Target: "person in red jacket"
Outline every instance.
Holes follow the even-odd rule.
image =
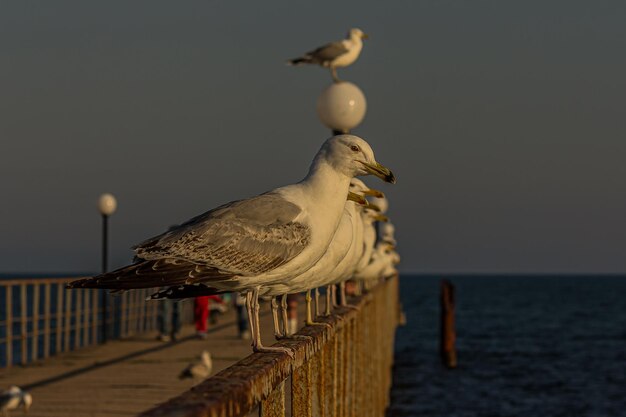
[[[216,295],[212,295],[210,296],[206,296],[196,297],[194,301],[194,318],[196,330],[196,334],[198,338],[205,339],[208,337],[207,332],[208,327],[209,311],[209,299],[219,303],[223,303],[222,299]]]

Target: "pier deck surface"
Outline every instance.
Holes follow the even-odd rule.
[[[201,340],[194,337],[195,329],[190,325],[184,326],[177,342],[167,343],[156,341],[157,333],[148,333],[122,340],[112,341],[106,344],[89,347],[57,356],[22,367],[0,370],[0,388],[17,385],[31,392],[33,396],[33,404],[28,414],[29,417],[97,417],[132,416],[181,393],[201,381],[179,380],[178,375],[187,364],[197,358],[203,349],[208,350],[212,356],[214,374],[251,354],[250,340],[239,339],[235,321],[235,313],[231,310],[221,317],[219,323],[210,327],[208,340]],[[268,305],[262,309],[261,321],[263,341],[269,345],[273,343],[273,328]],[[22,415],[21,409],[11,415]]]

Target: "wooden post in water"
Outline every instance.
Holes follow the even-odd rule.
[[[446,280],[441,280],[441,296],[440,300],[441,308],[441,324],[440,347],[440,353],[444,366],[450,369],[456,368],[457,364],[457,358],[455,346],[455,341],[456,337],[455,330],[455,320],[454,316],[455,310],[455,290],[453,284]]]

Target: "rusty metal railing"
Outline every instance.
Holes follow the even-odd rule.
[[[140,417],[163,417],[167,416],[188,417],[230,417],[245,416],[257,410],[261,417],[291,416],[296,417],[308,417],[319,416],[330,417],[383,416],[389,401],[395,330],[399,321],[398,278],[394,276],[381,283],[370,292],[351,301],[358,309],[341,308],[331,317],[317,319],[331,324],[332,328],[325,326],[305,326],[297,335],[302,339],[281,341],[274,346],[286,346],[294,350],[296,358],[292,359],[285,354],[255,353],[201,383],[185,393],[141,414]]]
[[[101,330],[104,322],[109,328],[109,334],[114,338],[123,338],[156,329],[157,304],[144,302],[150,290],[138,290],[126,292],[118,296],[111,296],[109,300],[110,310],[106,321],[102,318],[101,292],[96,290],[66,290],[65,285],[74,278],[44,278],[32,279],[20,279],[0,280],[0,368],[12,366],[18,364],[22,365],[60,353],[99,343],[101,339]]]

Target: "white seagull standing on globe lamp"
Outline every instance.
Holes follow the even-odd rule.
[[[329,43],[311,51],[298,58],[292,59],[288,61],[288,65],[316,64],[330,69],[334,82],[340,82],[337,73],[337,68],[349,66],[357,60],[359,56],[363,46],[362,40],[369,39],[367,35],[357,28],[353,28],[348,33],[346,39]]]

